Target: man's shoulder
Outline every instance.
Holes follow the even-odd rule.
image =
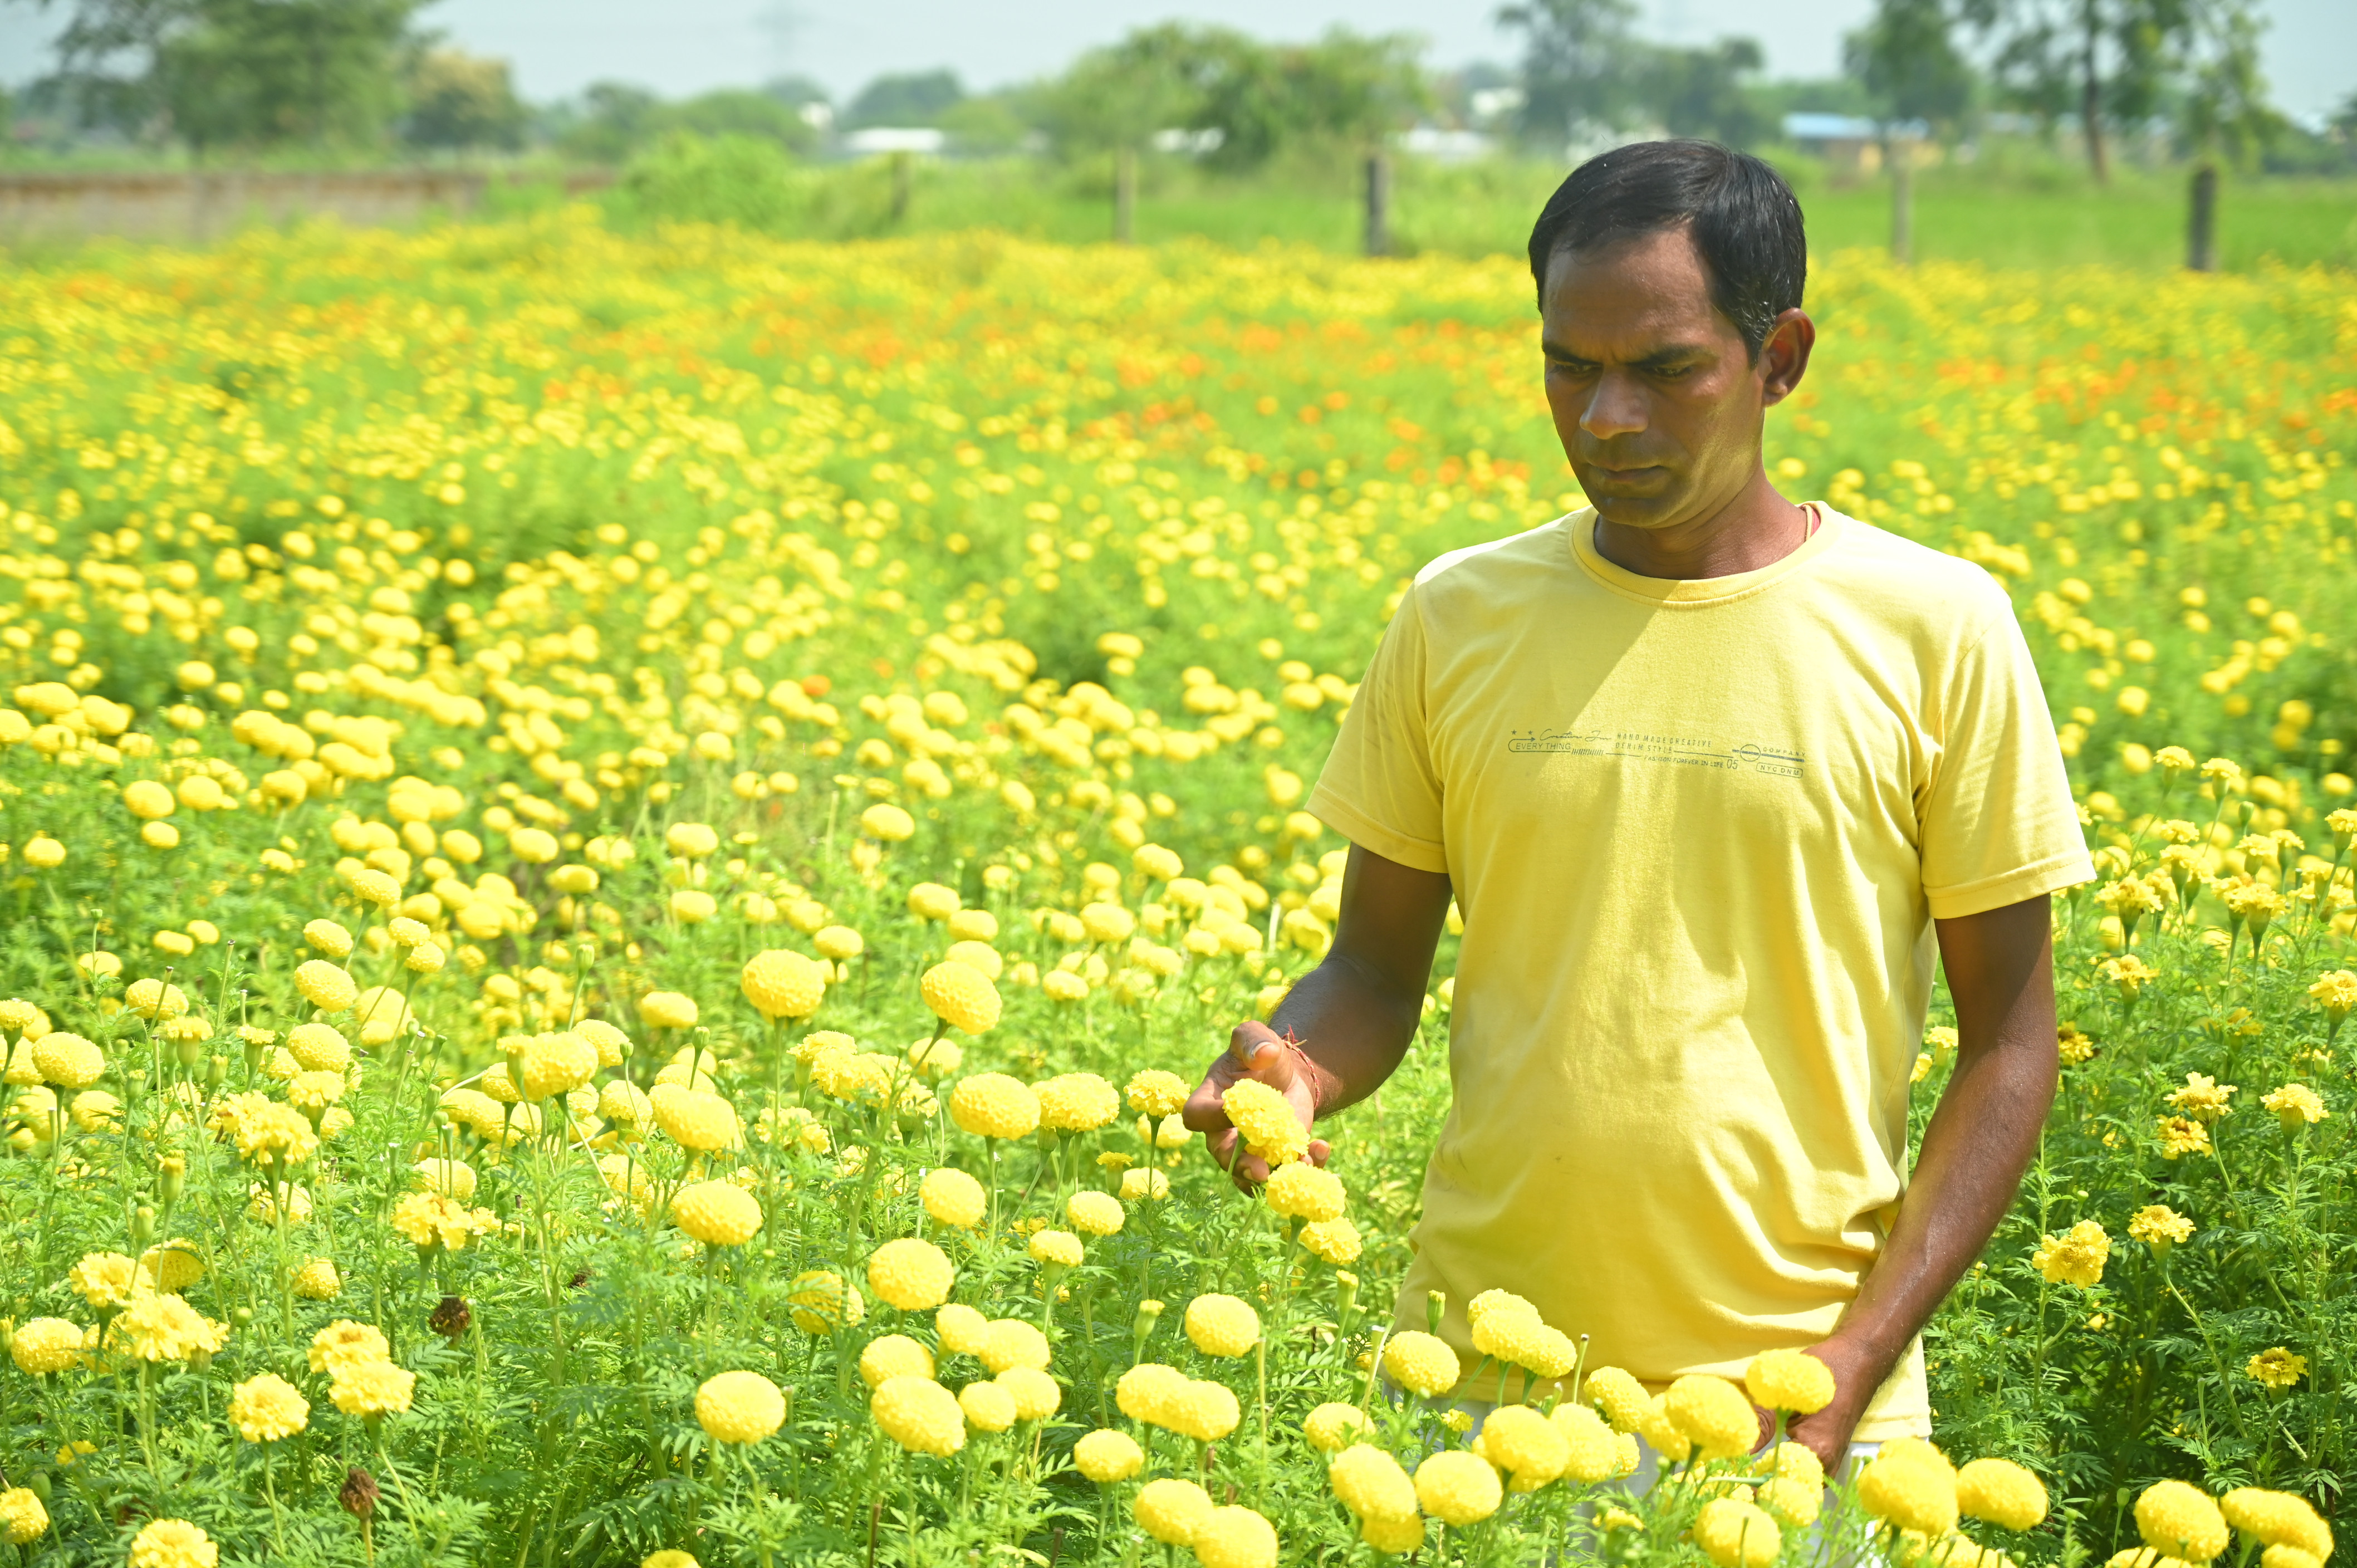
[[[1508,582],[1527,581],[1534,567],[1566,567],[1570,564],[1563,518],[1499,539],[1454,550],[1433,559],[1415,574],[1416,593],[1426,600],[1463,592],[1485,594]]]
[[[1844,533],[1834,564],[1846,590],[1868,596],[1880,611],[1926,626],[1947,626],[1972,636],[2014,611],[2006,589],[1981,565],[1860,521],[1842,515]]]

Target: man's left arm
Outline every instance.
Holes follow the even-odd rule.
[[[1824,1411],[1793,1421],[1790,1432],[1835,1472],[1867,1403],[1964,1273],[1977,1261],[2015,1197],[2037,1150],[2058,1083],[2059,1063],[2052,979],[2050,899],[2044,895],[2009,906],[1934,923],[1957,1021],[1958,1045],[1953,1074],[1929,1122],[1893,1230],[1835,1331],[1810,1351],[1834,1370],[1838,1392]]]

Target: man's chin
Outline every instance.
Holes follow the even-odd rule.
[[[1651,531],[1669,526],[1678,520],[1678,510],[1673,496],[1635,496],[1589,492],[1589,501],[1600,518],[1616,525]]]

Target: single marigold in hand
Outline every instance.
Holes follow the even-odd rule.
[[[1772,1349],[1755,1356],[1744,1372],[1745,1386],[1752,1401],[1764,1408],[1804,1415],[1814,1413],[1829,1404],[1836,1390],[1831,1370],[1823,1361],[1801,1349]]]
[[[699,1386],[694,1404],[698,1423],[715,1442],[735,1444],[757,1443],[774,1434],[785,1420],[786,1405],[782,1391],[766,1376],[748,1370],[731,1370],[716,1375]]]
[[[966,1414],[956,1396],[931,1379],[905,1376],[888,1379],[877,1388],[870,1401],[871,1417],[879,1430],[906,1451],[946,1457],[960,1452],[965,1442]]]
[[[887,1304],[903,1311],[929,1311],[943,1304],[954,1283],[955,1269],[948,1256],[933,1244],[920,1239],[905,1238],[884,1242],[872,1256],[867,1270],[867,1282],[872,1292]]]
[[[1307,1155],[1308,1136],[1294,1109],[1280,1091],[1257,1079],[1244,1079],[1230,1086],[1222,1094],[1222,1107],[1232,1125],[1236,1129],[1247,1151],[1275,1167],[1299,1161]]]

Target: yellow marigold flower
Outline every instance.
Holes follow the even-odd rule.
[[[730,1370],[711,1377],[699,1387],[695,1400],[696,1420],[706,1434],[716,1442],[733,1444],[755,1444],[776,1433],[786,1417],[784,1393],[766,1376],[748,1370]]]
[[[155,979],[135,980],[125,990],[123,998],[124,1007],[139,1016],[162,1021],[180,1016],[188,1011],[188,999],[179,988]]]
[[[1698,1447],[1706,1459],[1731,1458],[1749,1453],[1761,1439],[1759,1417],[1749,1397],[1726,1379],[1706,1375],[1687,1375],[1676,1379],[1663,1395],[1663,1408],[1672,1423]]]
[[[2237,1090],[2237,1085],[2220,1084],[2205,1074],[2189,1071],[2185,1085],[2167,1095],[2167,1102],[2195,1121],[2211,1125],[2231,1113],[2230,1099]]]
[[[892,1377],[911,1376],[931,1379],[936,1367],[932,1356],[920,1342],[903,1335],[894,1334],[880,1337],[871,1341],[862,1351],[857,1363],[862,1380],[872,1391]]]
[[[2046,1236],[2032,1256],[2032,1264],[2050,1283],[2072,1284],[2089,1289],[2099,1283],[2109,1254],[2111,1240],[2100,1223],[2090,1219],[2077,1222],[2061,1237]]]
[[[537,1101],[566,1093],[587,1083],[597,1069],[598,1055],[596,1047],[576,1032],[565,1031],[534,1035],[521,1053],[519,1087],[525,1101]]]
[[[770,950],[758,953],[744,965],[740,980],[742,993],[765,1020],[805,1018],[815,1012],[823,999],[826,984],[825,973],[817,962],[791,950]]]
[[[387,1222],[421,1250],[438,1246],[453,1252],[464,1250],[470,1236],[496,1230],[499,1223],[489,1208],[469,1209],[437,1193],[411,1192],[397,1199]]]
[[[914,834],[916,823],[912,816],[902,808],[888,803],[878,803],[865,809],[860,817],[861,831],[870,837],[888,843],[905,842]]]
[[[303,928],[303,936],[309,946],[328,959],[340,960],[350,956],[354,945],[354,939],[350,931],[338,922],[324,918],[308,921]]]
[[[906,1376],[888,1379],[876,1389],[870,1400],[871,1416],[878,1429],[906,1451],[946,1457],[957,1454],[965,1443],[965,1414],[957,1397],[931,1379]]]
[[[11,1544],[23,1546],[38,1539],[48,1530],[49,1518],[38,1495],[28,1487],[14,1487],[0,1493],[0,1528],[4,1528]]]
[[[321,1112],[341,1099],[346,1088],[346,1081],[342,1074],[335,1072],[305,1071],[296,1073],[286,1084],[287,1101],[297,1109],[306,1112]]]
[[[1275,1568],[1279,1553],[1279,1541],[1274,1528],[1265,1517],[1249,1507],[1232,1505],[1216,1507],[1197,1525],[1189,1545],[1201,1568]]]
[[[1189,1380],[1174,1368],[1163,1363],[1139,1363],[1125,1372],[1116,1380],[1115,1396],[1117,1408],[1131,1419],[1154,1425],[1167,1424],[1165,1416],[1172,1402],[1183,1390]]]
[[[1204,1354],[1225,1358],[1238,1358],[1249,1353],[1261,1338],[1261,1324],[1255,1310],[1242,1299],[1229,1294],[1207,1294],[1193,1298],[1187,1309],[1183,1324],[1188,1338]]]
[[[1302,1247],[1322,1261],[1338,1267],[1348,1265],[1358,1259],[1362,1250],[1361,1239],[1353,1222],[1346,1218],[1339,1218],[1305,1226],[1297,1239]],[[1126,1195],[1128,1176],[1150,1176],[1159,1182],[1160,1173],[1125,1172],[1124,1187]],[[1301,1168],[1287,1165],[1282,1169]]]
[[[14,1331],[10,1343],[11,1357],[19,1369],[32,1376],[50,1375],[69,1369],[81,1360],[86,1341],[82,1328],[70,1321],[54,1317],[34,1318]]]
[[[70,1289],[92,1307],[103,1310],[122,1306],[140,1284],[136,1265],[127,1254],[111,1251],[87,1253],[68,1271],[67,1282]]]
[[[1062,1132],[1091,1132],[1110,1124],[1120,1114],[1120,1099],[1109,1082],[1093,1073],[1081,1072],[1059,1075],[1034,1086],[1040,1107],[1040,1125]]]
[[[1474,1448],[1482,1458],[1509,1474],[1509,1489],[1517,1493],[1534,1490],[1563,1475],[1569,1460],[1569,1443],[1562,1431],[1539,1411],[1527,1405],[1507,1404],[1495,1408],[1483,1424]]]
[[[887,1304],[905,1312],[927,1311],[942,1305],[954,1284],[955,1270],[948,1256],[932,1243],[918,1239],[906,1238],[887,1241],[877,1249],[868,1264],[867,1282],[872,1292]]]
[[[2023,1466],[2003,1458],[1986,1457],[1971,1460],[1958,1469],[1955,1487],[1961,1514],[1987,1521],[2017,1532],[2033,1529],[2045,1519],[2049,1507],[2048,1492],[2040,1478]]]
[[[295,977],[296,988],[306,1000],[321,1011],[333,1014],[349,1009],[359,997],[359,986],[349,972],[335,963],[323,960],[310,960],[297,967]]]
[[[813,1270],[798,1273],[791,1283],[786,1298],[793,1322],[805,1333],[818,1335],[857,1325],[865,1316],[865,1303],[857,1292],[831,1271]]]
[[[1347,1198],[1341,1179],[1328,1171],[1302,1161],[1276,1167],[1264,1189],[1264,1197],[1273,1213],[1314,1223],[1334,1220],[1342,1215]]]
[[[2337,1025],[2357,1008],[2357,972],[2343,969],[2326,972],[2309,987],[2308,994],[2318,1003],[2330,1024]]]
[[[959,1391],[957,1398],[966,1422],[977,1431],[995,1434],[1006,1432],[1017,1420],[1016,1402],[1011,1393],[994,1382],[974,1382]]]
[[[1467,1305],[1466,1312],[1469,1324],[1477,1325],[1492,1312],[1504,1312],[1536,1317],[1540,1316],[1537,1306],[1526,1299],[1501,1288],[1492,1288],[1477,1294]]]
[[[1082,1245],[1077,1237],[1069,1232],[1053,1230],[1041,1230],[1032,1235],[1028,1249],[1030,1257],[1039,1263],[1065,1268],[1079,1267],[1084,1257]]]
[[[1067,1217],[1076,1230],[1091,1236],[1110,1236],[1121,1230],[1125,1220],[1125,1212],[1120,1201],[1109,1194],[1094,1190],[1081,1190],[1066,1202]]]
[[[1307,1153],[1308,1134],[1290,1103],[1277,1090],[1254,1079],[1240,1079],[1222,1093],[1222,1106],[1231,1122],[1239,1133],[1248,1151],[1275,1167],[1303,1159]]]
[[[1424,1512],[1451,1526],[1460,1527],[1479,1522],[1494,1513],[1502,1500],[1503,1488],[1497,1471],[1486,1460],[1466,1450],[1446,1450],[1428,1456],[1417,1467],[1415,1477],[1415,1494]]]
[[[207,1270],[194,1242],[185,1239],[175,1239],[144,1251],[137,1262],[137,1270],[147,1288],[176,1293],[202,1279]]]
[[[937,1310],[933,1322],[943,1352],[980,1356],[988,1340],[989,1320],[973,1306],[949,1302]]]
[[[1015,1366],[996,1374],[995,1381],[1014,1399],[1017,1421],[1038,1421],[1054,1413],[1060,1404],[1061,1390],[1056,1380],[1045,1370],[1025,1366]]]
[[[135,1359],[152,1362],[184,1361],[218,1352],[227,1341],[228,1326],[202,1316],[176,1294],[140,1294],[108,1324],[105,1341],[109,1347],[123,1349]]]
[[[655,1552],[642,1560],[640,1568],[702,1568],[696,1558],[685,1552],[674,1549],[666,1549]]]
[[[233,1387],[229,1408],[230,1421],[243,1440],[257,1443],[274,1441],[296,1434],[307,1427],[310,1405],[298,1390],[274,1373],[264,1372]]]
[[[1168,1477],[1146,1482],[1133,1501],[1133,1512],[1140,1527],[1157,1541],[1167,1545],[1186,1546],[1191,1543],[1198,1530],[1216,1509],[1209,1494],[1195,1482]]]
[[[1175,1074],[1160,1069],[1147,1069],[1133,1074],[1125,1087],[1125,1102],[1131,1111],[1158,1119],[1176,1113],[1184,1104],[1189,1093],[1187,1084]]]
[[[219,1547],[199,1526],[185,1520],[168,1518],[149,1522],[133,1538],[126,1568],[218,1568]]]
[[[909,911],[921,920],[930,921],[946,920],[962,908],[962,898],[955,889],[932,882],[919,882],[909,888],[906,901]]]
[[[477,1189],[478,1180],[475,1170],[466,1161],[430,1158],[417,1163],[414,1168],[419,1186],[425,1190],[437,1193],[460,1202],[471,1200]]]
[[[1795,1529],[1805,1530],[1815,1524],[1822,1511],[1824,1491],[1822,1482],[1812,1484],[1792,1477],[1778,1475],[1760,1484],[1757,1492],[1756,1501],[1781,1524]]]
[[[1011,1140],[1029,1135],[1039,1125],[1040,1109],[1039,1099],[1029,1087],[1009,1075],[993,1072],[975,1075],[961,1080],[952,1090],[950,1100],[951,1116],[960,1128],[973,1135]]]
[[[330,1400],[343,1413],[369,1418],[405,1412],[411,1408],[416,1374],[385,1360],[355,1362],[337,1371],[331,1383]]]
[[[970,965],[947,960],[928,969],[920,980],[920,992],[927,1005],[950,1026],[975,1036],[986,1033],[998,1023],[1001,1007],[1000,997],[989,978]]]
[[[1050,1363],[1049,1345],[1041,1331],[1030,1323],[1017,1319],[990,1320],[977,1356],[995,1375],[1017,1366],[1044,1370]]]
[[[865,950],[864,937],[857,930],[840,925],[823,926],[812,936],[813,944],[823,957],[841,964],[859,956]]]
[[[45,1081],[69,1090],[85,1090],[103,1076],[106,1068],[103,1049],[81,1036],[59,1030],[45,1035],[31,1047],[33,1063]]]
[[[1823,1361],[1801,1349],[1776,1349],[1760,1353],[1750,1362],[1744,1374],[1745,1386],[1752,1401],[1765,1408],[1806,1415],[1821,1410],[1831,1402],[1836,1390],[1834,1376]]]
[[[2173,1246],[2186,1241],[2195,1232],[2191,1221],[2165,1205],[2150,1205],[2140,1208],[2131,1219],[2129,1229],[2131,1238],[2147,1243],[2156,1253],[2164,1255]]]
[[[1704,1505],[1692,1528],[1694,1541],[1718,1568],[1767,1568],[1781,1552],[1781,1533],[1773,1517],[1751,1502],[1723,1497],[1711,1499]]]
[[[1351,1444],[1358,1434],[1368,1430],[1367,1417],[1353,1405],[1329,1402],[1317,1406],[1303,1422],[1303,1431],[1306,1440],[1319,1452],[1335,1453]]]
[[[2308,1359],[2281,1347],[2275,1347],[2251,1357],[2245,1368],[2248,1375],[2271,1389],[2283,1390],[2296,1385],[2308,1372]]]
[[[673,1199],[673,1218],[683,1232],[707,1246],[726,1247],[741,1246],[761,1230],[764,1221],[759,1203],[754,1196],[729,1181],[709,1180],[685,1185]]]
[[[1135,1440],[1126,1434],[1114,1429],[1098,1429],[1086,1434],[1073,1445],[1074,1465],[1085,1478],[1101,1485],[1110,1485],[1134,1478],[1144,1466],[1144,1454]]]
[[[938,1222],[957,1229],[970,1229],[982,1221],[987,1212],[987,1193],[979,1182],[967,1173],[949,1167],[940,1167],[928,1172],[920,1187],[920,1200],[929,1216]],[[952,1115],[956,1112],[952,1098]]]
[[[2163,1158],[2173,1160],[2188,1154],[2208,1154],[2212,1146],[2208,1128],[2199,1121],[2180,1116],[2161,1118],[2157,1125]]]
[[[738,1146],[742,1140],[735,1109],[726,1100],[715,1093],[670,1084],[658,1084],[648,1097],[658,1127],[683,1147],[708,1153]]]
[[[1420,1515],[1412,1514],[1401,1519],[1361,1519],[1361,1540],[1377,1552],[1393,1556],[1407,1555],[1420,1549],[1426,1539],[1425,1521]]]
[[[2208,1563],[2224,1551],[2229,1541],[2228,1525],[2216,1501],[2201,1489],[2182,1481],[2162,1480],[2147,1488],[2138,1498],[2134,1511],[2139,1532],[2151,1550],[2191,1563]]]
[[[1571,1370],[1577,1359],[1577,1348],[1567,1337],[1542,1322],[1534,1313],[1492,1309],[1475,1321],[1472,1338],[1476,1351],[1548,1378],[1560,1377]]]
[[[640,1018],[649,1027],[683,1029],[694,1027],[701,1013],[694,999],[679,993],[656,991],[645,993],[639,998],[638,1008]]]
[[[350,1320],[336,1320],[314,1335],[307,1352],[307,1363],[311,1371],[340,1375],[344,1370],[365,1362],[389,1360],[391,1348],[384,1335],[373,1326]]]
[[[329,1300],[340,1294],[341,1284],[340,1275],[331,1259],[313,1257],[297,1271],[291,1286],[298,1297],[307,1300]]]
[[[2270,1547],[2284,1547],[2308,1553],[2319,1562],[2330,1555],[2334,1546],[2332,1532],[2304,1497],[2284,1492],[2246,1487],[2229,1491],[2220,1500],[2222,1514],[2232,1526]]]
[[[1931,1537],[1943,1536],[1953,1529],[1959,1513],[1955,1471],[1943,1454],[1928,1442],[1910,1438],[1886,1442],[1874,1460],[1865,1466],[1857,1480],[1857,1498],[1867,1512],[1902,1530],[1911,1530]]]
[[[1548,1417],[1566,1439],[1566,1448],[1564,1473],[1572,1480],[1587,1486],[1615,1477],[1620,1472],[1620,1451],[1615,1434],[1601,1416],[1590,1406],[1567,1401],[1558,1404]]]
[[[1202,1444],[1220,1441],[1232,1433],[1241,1421],[1241,1408],[1235,1394],[1217,1382],[1188,1379],[1169,1391],[1163,1412],[1163,1423],[1176,1433]]]
[[[330,1026],[318,1023],[303,1023],[288,1032],[285,1047],[306,1070],[341,1072],[349,1068],[352,1059],[352,1047],[341,1033]]]
[[[1455,1387],[1461,1375],[1457,1354],[1446,1342],[1426,1332],[1411,1330],[1394,1333],[1383,1346],[1383,1369],[1392,1380],[1413,1393],[1426,1397],[1434,1397]]]
[[[1329,1482],[1337,1498],[1357,1518],[1394,1520],[1416,1517],[1418,1507],[1416,1487],[1395,1458],[1387,1451],[1369,1444],[1351,1444],[1342,1447],[1328,1468]],[[1351,1406],[1320,1407],[1344,1410],[1355,1417],[1360,1413]]]
[[[2328,1118],[2330,1113],[2319,1096],[2312,1089],[2301,1084],[2286,1084],[2262,1097],[2262,1107],[2276,1114],[2284,1130],[2297,1132]]]

